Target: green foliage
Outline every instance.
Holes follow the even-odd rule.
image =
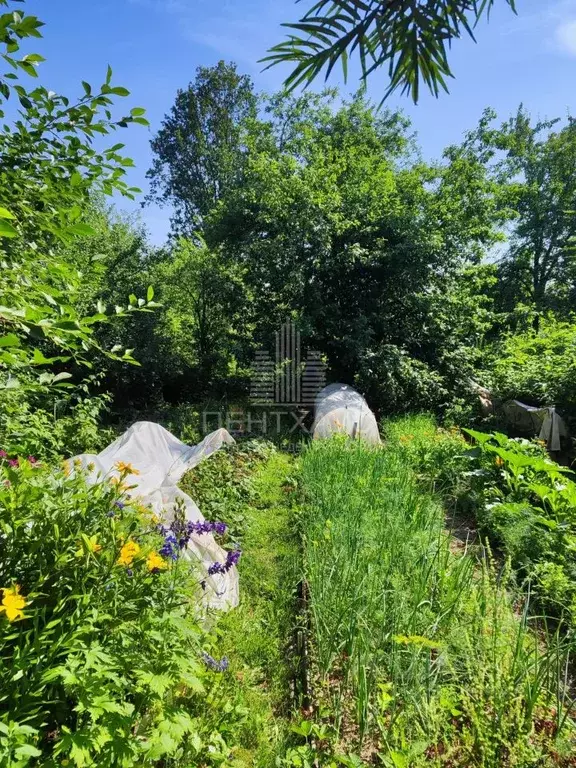
[[[275,452],[273,445],[262,441],[250,440],[224,447],[211,457],[211,461],[202,463],[185,474],[180,483],[180,487],[196,501],[208,519],[223,520],[228,524],[230,536],[234,539],[242,538],[246,523],[244,513],[246,506],[254,505],[256,494],[253,479],[254,472],[258,466]]]
[[[483,168],[494,186],[495,202],[502,216],[510,220],[511,237],[501,263],[499,301],[503,310],[521,319],[518,309],[529,307],[538,315],[550,307],[569,311],[573,302],[574,262],[573,240],[576,233],[576,185],[574,172],[576,153],[576,125],[572,117],[568,116],[567,123],[560,128],[560,118],[534,122],[521,104],[515,115],[498,127],[493,126],[497,114],[489,109],[485,111],[477,129],[468,133],[462,148],[462,153]]]
[[[522,582],[530,584],[541,606],[550,615],[563,618],[568,625],[576,625],[576,593],[575,589],[576,561],[574,554],[576,550],[576,483],[572,472],[552,461],[542,445],[522,440],[511,440],[498,432],[493,435],[467,430],[480,446],[470,457],[480,468],[469,473],[472,480],[470,492],[473,496],[479,521],[483,528],[510,556]]]
[[[97,453],[113,440],[115,436],[113,430],[101,428],[102,417],[107,409],[111,397],[103,395],[98,396],[80,391],[72,395],[60,394],[53,399],[53,409],[48,410],[45,396],[40,397],[30,396],[26,398],[19,390],[6,392],[0,411],[0,443],[5,451],[11,454],[28,456],[32,455],[44,461],[56,462],[61,458],[86,452]]]
[[[158,288],[158,295],[165,308],[159,313],[155,328],[156,336],[163,352],[173,361],[172,378],[181,377],[182,385],[195,398],[214,391],[218,382],[234,376],[234,354],[241,336],[245,337],[243,312],[246,302],[246,290],[243,279],[244,269],[226,261],[218,251],[212,251],[203,244],[195,245],[190,241],[180,240],[167,259],[161,261],[153,271],[151,279]]]
[[[418,414],[385,421],[382,426],[382,431],[386,444],[401,449],[419,480],[431,485],[433,491],[439,492],[444,499],[458,499],[461,492],[470,488],[465,473],[469,468],[469,460],[463,455],[468,447],[459,429],[455,427],[439,428],[433,416],[422,414]]]
[[[333,377],[351,381],[363,368],[362,383],[372,377],[376,406],[396,407],[399,399],[429,367],[431,381],[422,387],[428,394],[442,376],[451,377],[457,369],[462,380],[477,354],[471,351],[486,325],[490,300],[477,300],[479,289],[493,278],[484,269],[471,266],[497,238],[488,188],[477,182],[470,165],[427,167],[414,155],[406,121],[400,113],[375,113],[362,94],[333,111],[334,93],[292,99],[280,94],[269,102],[270,120],[250,135],[243,184],[224,198],[206,222],[207,242],[220,246],[221,257],[241,272],[247,290],[243,308],[255,341],[270,344],[277,328],[288,314],[300,323],[304,343],[325,354]],[[380,367],[386,368],[392,355],[419,371],[401,373],[410,381],[388,400],[369,370],[372,361],[382,360]],[[434,402],[445,403],[448,398],[440,386]],[[468,190],[470,208],[462,209],[463,188]]]
[[[195,80],[184,90],[178,90],[174,105],[151,144],[155,159],[147,175],[151,182],[150,200],[171,204],[175,211],[172,221],[175,232],[189,235],[202,227],[203,221],[220,199],[232,188],[241,182],[244,158],[243,122],[256,117],[257,102],[250,77],[236,73],[236,64],[220,61],[215,67],[198,67]]]
[[[503,338],[488,372],[495,393],[501,400],[517,399],[532,405],[556,405],[560,412],[572,418],[576,415],[576,324],[571,321],[561,321],[548,317],[541,322],[539,331],[529,330],[509,335]]]
[[[102,349],[93,335],[94,325],[148,306],[148,301],[134,298],[110,313],[100,301],[87,316],[79,307],[83,276],[75,266],[57,257],[57,249],[63,245],[77,246],[78,239],[93,231],[82,219],[90,190],[98,189],[110,193],[117,191],[130,196],[137,190],[129,188],[123,178],[131,161],[118,154],[123,145],[116,145],[100,152],[94,148],[94,141],[132,123],[146,123],[139,108],[128,115],[112,117],[113,98],[129,95],[126,89],[112,85],[112,71],[109,67],[105,81],[97,90],[84,83],[82,96],[73,102],[40,86],[29,89],[20,84],[18,72],[37,78],[36,66],[44,59],[36,54],[28,54],[19,60],[14,59],[22,39],[39,36],[40,21],[17,10],[1,16],[0,35],[3,59],[16,70],[1,76],[1,104],[11,99],[19,101],[19,118],[5,125],[0,137],[2,205],[0,212],[3,225],[0,234],[0,283],[2,335],[0,339],[0,384],[3,388],[17,386],[23,382],[38,389],[54,385],[62,387],[71,374],[52,367],[73,359],[89,366],[89,356]],[[130,352],[124,350],[123,359],[131,360]],[[119,358],[117,349],[107,353]]]
[[[264,61],[272,61],[270,65],[287,62],[296,63],[285,84],[292,89],[302,84],[308,85],[326,69],[326,80],[336,64],[341,63],[345,81],[347,77],[349,56],[357,56],[361,66],[361,76],[364,81],[378,68],[387,66],[390,83],[384,98],[399,88],[412,96],[415,103],[419,100],[421,80],[436,97],[441,89],[447,91],[446,79],[453,76],[447,58],[447,44],[467,34],[474,40],[473,29],[484,15],[488,16],[495,0],[459,0],[455,2],[440,0],[396,3],[389,0],[320,0],[313,4],[298,22],[283,25],[292,31],[287,40],[271,49],[270,54]],[[505,0],[506,4],[515,12],[515,0]]]
[[[348,749],[358,742],[369,756],[391,766],[492,766],[506,764],[529,767],[539,760],[554,765],[562,738],[568,751],[576,736],[563,704],[559,715],[558,703],[565,700],[556,672],[566,661],[568,642],[564,650],[557,636],[537,638],[529,631],[527,604],[517,616],[504,589],[508,573],[497,576],[489,559],[478,564],[469,553],[453,553],[450,538],[444,531],[444,513],[437,497],[425,492],[414,473],[426,438],[440,446],[436,461],[448,458],[463,441],[455,436],[427,436],[431,420],[413,418],[404,425],[417,431],[403,445],[402,425],[389,427],[394,441],[382,450],[370,449],[355,442],[341,440],[319,441],[302,455],[302,479],[305,496],[302,524],[305,574],[309,589],[316,686],[320,712],[339,732]],[[544,720],[554,724],[549,732],[539,724]]]
[[[66,759],[73,765],[152,765],[164,757],[196,753],[210,734],[203,732],[194,715],[204,694],[204,670],[199,658],[202,636],[193,604],[201,591],[193,561],[163,562],[160,571],[150,570],[149,552],[155,553],[163,541],[151,519],[151,512],[134,501],[119,502],[119,488],[106,480],[88,489],[80,472],[72,476],[21,458],[14,466],[2,458],[0,470],[0,529],[4,544],[0,572],[5,604],[9,590],[18,589],[24,603],[18,618],[3,612],[0,646],[1,667],[2,765],[25,765],[41,753],[42,765],[55,765]],[[121,477],[129,483],[127,470]]]

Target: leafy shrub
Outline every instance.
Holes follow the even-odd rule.
[[[114,432],[110,429],[103,429],[101,425],[102,416],[108,406],[110,398],[105,395],[97,396],[80,393],[66,398],[61,396],[54,399],[52,409],[47,408],[50,399],[24,395],[22,391],[7,391],[0,408],[0,442],[8,453],[18,455],[31,455],[43,460],[54,460],[84,452],[97,453],[114,439]]]
[[[576,484],[573,473],[550,459],[542,443],[518,439],[510,439],[501,433],[488,434],[467,430],[479,445],[468,454],[473,465],[469,474],[472,480],[470,491],[481,527],[489,534],[511,559],[522,580],[530,581],[541,606],[551,615],[565,618],[576,624],[575,602],[576,592]]]
[[[201,463],[185,474],[180,483],[181,488],[192,497],[201,508],[206,516],[212,519],[224,519],[228,526],[230,536],[237,538],[242,536],[245,526],[245,506],[255,500],[256,494],[253,483],[253,476],[255,468],[275,451],[273,444],[260,440],[247,440],[247,441],[225,446],[211,457],[209,461]]]
[[[458,513],[473,514],[480,529],[511,561],[519,581],[528,584],[540,607],[550,616],[563,617],[574,624],[576,620],[576,521],[576,483],[571,472],[551,460],[542,441],[511,439],[501,433],[489,434],[464,429],[478,444],[472,449],[458,430],[437,428],[432,416],[416,415],[385,422],[383,428],[387,441],[400,448],[422,482],[429,482]]]
[[[499,355],[495,360],[491,370],[492,383],[497,395],[502,399],[517,399],[533,405],[555,405],[561,410],[572,417],[576,417],[576,322],[560,322],[551,317],[542,321],[540,329],[537,333],[532,330],[508,336],[503,343]]]
[[[204,712],[211,679],[216,675],[201,658],[201,649],[209,649],[208,640],[200,627],[197,606],[202,593],[196,565],[187,559],[167,560],[159,554],[163,540],[151,512],[133,499],[120,500],[119,485],[105,481],[88,488],[81,473],[73,477],[26,459],[3,457],[0,461],[0,700],[0,765],[25,766],[32,760],[49,767],[67,760],[73,765],[152,765],[169,756],[188,765],[200,754],[204,763],[220,762],[227,753],[226,744]],[[126,467],[119,479],[129,484],[131,468]]]
[[[356,384],[365,394],[368,400],[384,413],[403,413],[428,408],[434,409],[440,406],[448,396],[442,377],[425,363],[410,356],[407,351],[395,345],[383,344],[375,351],[365,355],[356,379]]]
[[[442,492],[444,496],[458,498],[468,486],[464,474],[469,465],[463,454],[468,446],[460,430],[454,427],[446,429],[438,427],[433,415],[419,414],[383,422],[382,430],[386,440],[393,446],[402,448],[410,464],[420,479],[431,482],[435,490]]]

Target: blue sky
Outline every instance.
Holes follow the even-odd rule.
[[[177,89],[193,79],[197,65],[212,65],[222,58],[236,61],[240,70],[251,75],[258,90],[272,91],[279,88],[287,70],[277,67],[264,73],[258,61],[270,46],[283,38],[280,22],[294,20],[308,2],[297,5],[291,0],[244,0],[240,2],[203,0],[27,0],[25,9],[45,20],[44,41],[37,41],[32,48],[47,58],[40,71],[41,82],[52,90],[71,96],[79,94],[81,78],[96,85],[103,81],[107,64],[113,67],[115,84],[129,88],[132,94],[126,104],[147,107],[151,130],[134,127],[120,134],[137,166],[128,181],[146,189],[145,173],[151,162],[149,142],[172,103]],[[403,108],[413,122],[425,158],[438,158],[446,145],[459,141],[465,131],[474,126],[486,106],[493,106],[504,120],[523,102],[535,117],[554,117],[576,112],[576,0],[517,0],[518,16],[513,15],[503,0],[497,0],[490,22],[481,24],[477,31],[477,46],[470,41],[458,41],[453,48],[451,62],[456,78],[451,84],[450,94],[435,99],[425,94],[416,107],[407,98],[392,98],[388,106]],[[152,207],[143,208],[141,215],[155,243],[163,242],[168,230],[169,210]],[[379,100],[386,86],[384,72],[373,76],[368,93]],[[343,92],[356,90],[357,81],[352,77]],[[140,208],[121,202],[121,208]],[[338,75],[330,83],[340,84]]]

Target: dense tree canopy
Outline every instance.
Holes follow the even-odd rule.
[[[175,231],[189,233],[202,226],[203,219],[229,189],[240,183],[242,174],[243,142],[243,130],[245,122],[255,117],[257,100],[249,76],[237,74],[235,65],[220,61],[214,68],[199,67],[194,81],[187,88],[178,92],[172,109],[152,143],[154,162],[148,173],[151,182],[149,199],[171,204],[174,209],[173,226]]]

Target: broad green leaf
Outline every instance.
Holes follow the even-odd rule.
[[[0,337],[0,347],[11,347],[20,346],[21,343],[19,337],[12,333],[7,334],[7,335]]]
[[[14,227],[8,222],[4,219],[0,217],[0,237],[13,238],[18,236],[18,232],[15,227]]]

